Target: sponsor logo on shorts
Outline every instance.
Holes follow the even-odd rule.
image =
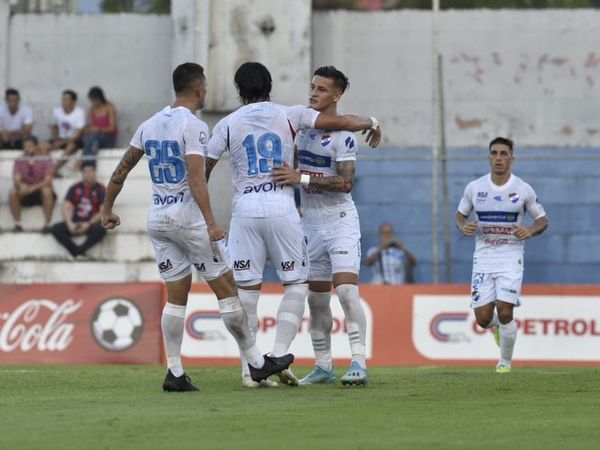
[[[194,267],[195,267],[197,271],[202,272],[206,272],[206,268],[204,263],[194,263]]]
[[[261,184],[252,186],[246,186],[243,191],[243,194],[255,193],[264,192],[269,192],[273,191],[282,190],[286,186],[278,185],[274,182],[266,182]]]
[[[514,289],[507,288],[505,287],[501,287],[500,290],[506,292],[508,292],[512,294],[517,294],[517,291]]]
[[[199,135],[199,142],[204,145],[205,144],[206,144],[208,140],[207,138],[207,134],[203,131],[201,131]]]
[[[172,269],[173,267],[172,263],[171,263],[170,259],[165,260],[167,261],[163,261],[158,264],[158,266],[160,273],[163,273],[167,271]]]
[[[180,192],[174,195],[166,195],[162,196],[157,194],[153,194],[153,205],[169,205],[178,203],[182,203],[184,199],[184,192]]]
[[[331,254],[336,255],[346,255],[350,252],[349,251],[343,248],[341,248],[337,247],[339,248],[334,248],[331,250]]]
[[[293,261],[282,261],[281,264],[282,271],[293,271],[295,266],[295,262]]]
[[[235,261],[234,262],[234,270],[239,270],[237,271],[245,270],[249,270],[250,268],[250,260],[237,260]]]
[[[471,293],[473,303],[474,302],[478,302],[480,299],[480,294],[478,290],[474,289],[473,289]]]

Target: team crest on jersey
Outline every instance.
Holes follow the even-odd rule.
[[[354,140],[352,137],[348,136],[345,141],[345,144],[347,148],[352,149],[354,146],[355,145]]]
[[[204,145],[205,144],[206,144],[208,139],[207,138],[207,134],[203,131],[201,131],[199,137],[199,142]]]
[[[309,136],[310,140],[315,140],[316,138],[316,133],[310,133]]]
[[[509,193],[509,199],[511,202],[511,203],[515,204],[517,203],[519,199],[519,195],[516,193]]]
[[[326,134],[322,136],[321,141],[321,145],[324,147],[331,143],[332,139],[331,135]]]

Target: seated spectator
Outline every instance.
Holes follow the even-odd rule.
[[[36,205],[42,205],[45,220],[45,224],[42,229],[42,233],[48,232],[56,197],[52,185],[54,168],[49,155],[44,155],[39,149],[37,139],[31,135],[23,140],[24,154],[15,161],[13,171],[13,179],[14,187],[10,190],[9,197],[10,209],[15,222],[14,231],[19,232],[23,231],[21,220],[21,206],[29,207]]]
[[[100,87],[92,87],[88,94],[91,105],[88,115],[88,126],[84,135],[84,141],[83,160],[94,160],[100,148],[111,148],[115,146],[116,142],[117,129],[116,124],[116,111],[112,103],[108,102],[105,97],[103,91]]]
[[[52,149],[64,149],[62,157],[56,162],[55,169],[55,176],[60,177],[59,170],[66,162],[68,157],[76,152],[82,145],[82,138],[86,120],[84,110],[76,105],[77,95],[73,90],[65,90],[62,95],[62,103],[60,107],[54,108],[53,114],[52,137],[50,141]]]
[[[394,229],[392,225],[388,223],[382,223],[379,228],[379,232],[380,246],[375,246],[370,248],[367,253],[366,265],[373,268],[373,277],[371,282],[377,284],[389,284],[394,285],[412,282],[412,269],[416,264],[416,259],[412,253],[405,248],[395,235]]]
[[[69,188],[64,201],[62,210],[64,221],[53,225],[49,230],[52,234],[69,252],[73,257],[86,256],[86,252],[104,238],[106,231],[100,223],[100,210],[105,198],[105,187],[96,180],[96,168],[94,162],[83,162],[81,170],[82,180]],[[77,245],[71,237],[85,235],[86,239],[81,245]]]
[[[32,112],[30,108],[26,106],[20,105],[20,93],[15,89],[10,88],[5,91],[5,104],[0,109],[0,148],[9,149],[21,149],[23,144],[23,139],[31,135],[33,124]]]

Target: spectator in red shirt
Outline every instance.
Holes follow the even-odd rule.
[[[94,162],[83,162],[81,170],[82,180],[69,188],[62,209],[64,221],[53,225],[50,229],[51,234],[66,248],[73,257],[86,256],[86,252],[104,238],[106,231],[100,223],[100,210],[105,198],[105,187],[96,180],[96,168]],[[71,237],[85,235],[86,239],[81,245],[77,245]]]
[[[21,220],[21,206],[28,207],[36,205],[42,205],[45,219],[45,223],[42,229],[42,233],[48,232],[56,197],[52,186],[54,167],[50,157],[39,150],[37,138],[30,136],[23,140],[24,154],[15,161],[13,169],[13,179],[14,187],[10,190],[9,197],[10,209],[15,222],[14,231],[19,232],[23,231]]]

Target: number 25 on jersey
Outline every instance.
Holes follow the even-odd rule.
[[[149,169],[151,178],[154,184],[160,184],[168,183],[172,184],[179,183],[185,176],[185,165],[183,159],[180,158],[181,153],[178,141],[170,140],[161,141],[153,140],[147,140],[144,145],[145,153],[149,158]]]

